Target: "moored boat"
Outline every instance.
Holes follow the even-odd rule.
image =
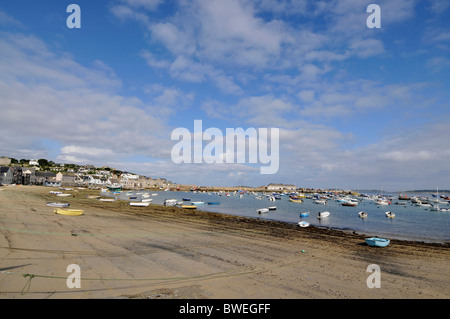
[[[262,209],[258,209],[257,211],[259,214],[268,213],[269,211],[269,209],[267,208],[260,208]]]
[[[318,213],[317,218],[324,218],[330,216],[330,212],[326,211],[322,212],[320,212]]]
[[[148,202],[130,202],[129,204],[130,206],[145,207],[149,206],[150,203]]]
[[[275,206],[271,206],[267,208],[270,210],[275,210],[278,208]]]
[[[61,208],[70,206],[70,204],[68,203],[61,203],[49,202],[45,205],[53,207],[61,207]]]
[[[56,209],[54,209],[54,213],[62,215],[73,216],[78,216],[83,215],[84,211],[82,210],[76,209],[58,208]]]
[[[362,211],[358,213],[359,217],[362,218],[367,218],[368,214],[366,212]]]
[[[208,205],[220,205],[220,202],[207,202]]]
[[[300,215],[300,217],[308,217],[309,216],[309,212],[301,212]]]
[[[122,185],[115,183],[109,186],[107,186],[107,189],[112,192],[118,192],[122,191]]]
[[[310,225],[310,223],[305,221],[302,221],[298,223],[299,226],[305,228],[305,227],[309,227]]]
[[[386,217],[390,218],[394,218],[395,217],[395,213],[388,211],[385,213]]]
[[[290,202],[298,203],[302,203],[304,201],[302,199],[298,199],[290,198]]]
[[[181,208],[186,209],[195,209],[198,207],[195,205],[181,205]]]
[[[376,201],[376,204],[379,205],[389,205],[390,203],[389,201],[381,199],[380,199]]]
[[[177,200],[175,199],[166,199],[164,202],[164,206],[173,206],[177,205]]]
[[[71,194],[63,193],[59,193],[55,195],[58,197],[65,197],[74,196]]]
[[[372,237],[370,238],[366,238],[365,241],[368,245],[378,247],[385,247],[389,245],[390,241],[389,239],[380,238],[376,237]]]
[[[349,206],[354,207],[358,205],[358,203],[356,202],[342,202],[341,205],[344,206]]]

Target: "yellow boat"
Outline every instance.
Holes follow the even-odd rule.
[[[198,207],[195,205],[181,205],[181,208],[188,209],[195,209]]]
[[[74,209],[70,209],[56,208],[58,209],[54,209],[54,213],[61,214],[61,215],[78,216],[83,215],[84,211],[82,210]]]
[[[290,202],[301,203],[304,201],[300,199],[292,199],[291,197]]]

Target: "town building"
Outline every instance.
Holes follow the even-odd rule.
[[[0,185],[4,185],[13,184],[13,180],[14,176],[13,170],[9,167],[5,166],[0,166]]]
[[[270,191],[293,191],[297,189],[298,188],[294,185],[279,184],[271,183],[266,186],[266,189]]]

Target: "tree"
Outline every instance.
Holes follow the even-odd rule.
[[[49,166],[49,164],[47,160],[45,159],[40,159],[38,160],[39,166],[44,167],[45,167]]]

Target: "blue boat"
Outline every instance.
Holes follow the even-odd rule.
[[[190,201],[190,198],[182,198],[183,201]]]
[[[385,247],[389,245],[390,241],[389,239],[385,239],[376,237],[372,237],[370,238],[366,238],[365,240],[368,245],[376,247]]]
[[[300,217],[308,217],[309,216],[309,212],[301,212],[300,215]]]
[[[221,203],[219,202],[208,202],[208,205],[218,205]]]

